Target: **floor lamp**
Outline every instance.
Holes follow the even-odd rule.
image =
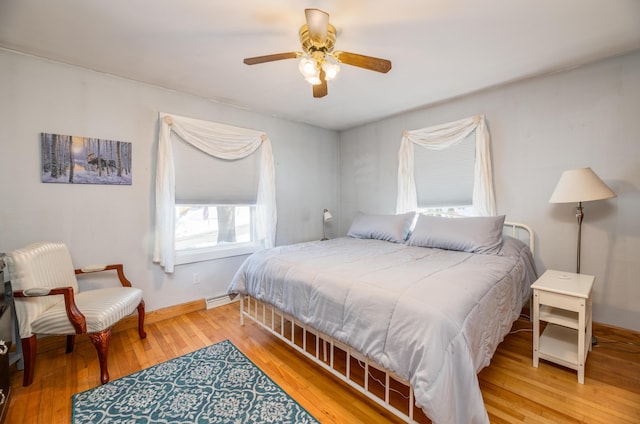
[[[610,199],[617,196],[590,168],[580,168],[565,171],[561,176],[555,189],[549,201],[551,203],[578,203],[576,210],[576,217],[578,226],[577,247],[577,273],[580,273],[581,237],[581,229],[582,221],[584,216],[582,202]]]
[[[326,236],[326,222],[328,222],[332,220],[332,216],[330,212],[326,209],[324,209],[322,217],[323,231],[323,237],[321,241],[329,240]]]

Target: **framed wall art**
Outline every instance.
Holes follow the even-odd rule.
[[[132,185],[132,144],[127,142],[85,137],[45,133],[40,133],[41,151],[41,182],[47,183]]]

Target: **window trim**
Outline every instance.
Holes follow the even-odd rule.
[[[181,265],[185,264],[225,258],[237,256],[248,255],[262,249],[263,245],[263,241],[252,241],[212,247],[175,251],[175,265]]]

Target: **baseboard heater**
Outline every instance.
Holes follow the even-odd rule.
[[[229,295],[225,294],[220,296],[213,297],[209,297],[205,299],[206,303],[206,308],[207,310],[228,304],[230,303],[239,301],[240,296],[236,296],[233,298]]]

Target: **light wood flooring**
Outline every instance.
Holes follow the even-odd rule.
[[[479,376],[484,399],[492,423],[640,423],[640,334],[599,326],[593,329],[600,342],[588,356],[584,385],[578,384],[575,372],[543,361],[537,369],[532,367],[532,333],[528,331],[513,331],[499,347],[490,366],[482,371]],[[127,329],[114,333],[110,349],[109,368],[112,380],[178,356],[226,339],[230,340],[273,380],[322,423],[394,423],[398,420],[326,372],[312,365],[301,355],[249,321],[243,328],[239,323],[239,304],[235,303],[210,310],[200,310],[148,324],[146,328],[148,338],[140,340],[135,329]],[[6,424],[29,423],[69,423],[71,419],[71,395],[95,387],[99,382],[99,366],[94,348],[86,337],[78,337],[75,352],[64,354],[64,339],[41,343],[42,350],[38,353],[34,382],[30,387],[22,388],[22,371],[12,370],[12,394]],[[531,323],[522,319],[514,323],[514,330],[531,328]]]

